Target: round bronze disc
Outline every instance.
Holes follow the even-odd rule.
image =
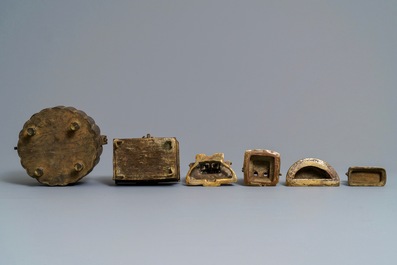
[[[106,137],[100,135],[100,130],[92,118],[88,116],[82,111],[77,110],[72,107],[66,107],[60,106],[45,109],[33,115],[24,125],[19,135],[19,139],[17,148],[21,161],[22,165],[30,176],[36,178],[40,183],[52,186],[61,186],[75,183],[88,174],[99,161],[100,156],[102,152],[102,145],[106,143]]]

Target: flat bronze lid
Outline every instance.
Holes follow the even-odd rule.
[[[286,178],[286,185],[289,186],[340,186],[340,180],[338,175],[336,171],[326,162],[322,160],[315,158],[304,158],[294,163],[289,169]]]
[[[19,139],[17,149],[22,165],[30,176],[37,179],[40,183],[51,186],[61,186],[75,183],[88,174],[99,161],[102,150],[102,145],[107,143],[106,136],[101,136],[99,127],[95,124],[94,120],[83,112],[71,107],[58,106],[58,107],[44,109],[38,113],[34,114],[24,125],[19,135]]]

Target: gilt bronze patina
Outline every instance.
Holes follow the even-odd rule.
[[[175,137],[164,137],[166,138],[151,137],[149,133],[146,137],[125,139],[113,139],[113,178],[116,184],[130,184],[149,183],[172,182],[177,182],[180,178],[179,153],[179,144]]]
[[[224,161],[224,153],[215,153],[214,155],[208,156],[204,154],[197,154],[195,162],[189,165],[190,168],[187,174],[186,179],[186,185],[195,185],[212,186],[214,187],[219,186],[222,184],[229,184],[237,182],[237,177],[234,171],[232,170],[230,161]]]
[[[384,168],[376,167],[350,167],[348,170],[346,174],[348,178],[348,184],[351,186],[384,186],[386,183],[386,171]]]
[[[59,107],[47,108],[33,115],[24,125],[19,135],[19,140],[16,148],[20,157],[21,163],[31,177],[36,178],[40,183],[51,186],[62,186],[75,183],[88,174],[99,161],[102,150],[102,145],[106,144],[107,140],[106,136],[101,136],[99,127],[95,124],[94,120],[85,113],[72,107],[57,106]]]
[[[340,180],[338,175],[334,168],[330,166],[327,162],[316,158],[306,158],[298,161],[293,164],[289,169],[286,178],[286,185],[289,186],[340,186]]]
[[[246,150],[244,156],[244,165],[242,170],[244,173],[244,184],[252,186],[276,186],[279,180],[280,170],[280,154],[274,151],[268,150],[257,149],[253,150]]]

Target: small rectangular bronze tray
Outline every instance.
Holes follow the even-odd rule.
[[[347,173],[346,174],[348,177],[348,182],[349,186],[384,186],[386,183],[386,173],[385,169],[378,167],[350,167]]]
[[[116,184],[135,184],[148,183],[171,182],[177,182],[180,178],[179,155],[179,144],[176,138],[160,138],[152,137],[148,134],[147,136],[142,138],[116,139],[113,140],[113,170],[114,168],[113,178]]]

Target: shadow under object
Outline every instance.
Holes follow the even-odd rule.
[[[59,107],[47,108],[33,115],[24,125],[19,135],[18,145],[15,149],[17,150],[20,157],[22,166],[25,168],[29,176],[37,179],[40,183],[51,186],[63,186],[75,183],[92,171],[92,170],[98,163],[103,149],[102,145],[107,144],[107,140],[106,136],[101,136],[99,127],[95,124],[94,120],[85,113],[72,107],[57,106]]]
[[[117,138],[113,140],[113,179],[117,185],[146,184],[154,184],[164,182],[178,182],[180,179],[179,152],[179,144],[175,137],[171,137],[167,138],[151,137],[149,133],[146,137],[139,138],[121,139]]]
[[[246,150],[244,156],[244,160],[243,167],[242,171],[244,172],[244,184],[251,186],[276,186],[279,180],[280,172],[280,154],[274,151],[268,150],[256,149],[254,150]]]
[[[225,184],[231,184],[237,182],[237,177],[234,171],[232,170],[230,161],[224,161],[224,153],[215,153],[214,155],[208,156],[204,154],[197,154],[195,162],[189,165],[190,168],[187,174],[186,179],[186,184],[194,186],[195,185],[199,185],[216,187]]]
[[[348,185],[351,186],[385,186],[386,182],[386,170],[382,168],[378,167],[349,167],[348,171],[346,174],[348,178]]]
[[[338,175],[334,168],[330,166],[327,162],[316,158],[306,158],[298,161],[293,164],[289,169],[286,178],[286,185],[289,186],[340,186],[340,180]]]

